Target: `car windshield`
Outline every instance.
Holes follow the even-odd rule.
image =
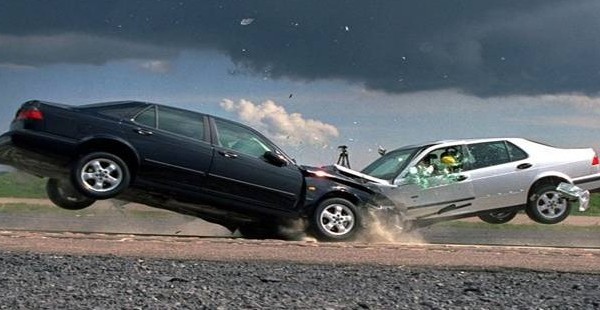
[[[415,155],[421,148],[419,146],[414,148],[405,148],[392,151],[377,159],[362,170],[362,173],[391,182],[406,166]]]

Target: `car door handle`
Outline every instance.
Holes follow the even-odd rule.
[[[225,151],[218,151],[219,154],[227,158],[237,158],[238,156],[237,154]]]
[[[519,165],[518,164],[517,169],[526,169],[532,167],[532,164],[528,163],[524,163]]]
[[[135,128],[133,131],[139,134],[144,136],[148,136],[153,135],[153,133],[152,131],[140,128]]]
[[[469,176],[463,175],[458,175],[456,179],[456,181],[461,182],[459,181],[463,181],[469,178],[467,177]]]

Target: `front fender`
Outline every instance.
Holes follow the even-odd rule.
[[[336,197],[347,199],[358,207],[366,212],[369,210],[398,209],[394,202],[382,194],[374,191],[364,186],[345,182],[338,182],[332,179],[315,177],[306,177],[306,197],[305,204],[307,213],[311,214],[318,204],[325,199]]]

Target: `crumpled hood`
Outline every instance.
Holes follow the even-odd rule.
[[[376,178],[348,168],[338,165],[329,165],[327,166],[319,167],[303,166],[301,167],[303,172],[306,176],[313,177],[325,178],[347,185],[364,189],[368,189],[370,191],[379,191],[379,186],[391,186],[388,181]]]

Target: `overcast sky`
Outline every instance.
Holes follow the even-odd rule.
[[[546,0],[330,1],[185,1],[134,1],[2,0],[0,4],[0,122],[4,131],[19,104],[32,98],[76,105],[109,100],[145,100],[193,109],[244,122],[258,128],[278,143],[301,163],[320,165],[334,162],[337,158],[337,145],[349,145],[352,168],[360,168],[377,157],[376,150],[379,145],[392,148],[407,144],[440,139],[499,136],[520,136],[561,146],[600,147],[600,56],[600,0]]]

